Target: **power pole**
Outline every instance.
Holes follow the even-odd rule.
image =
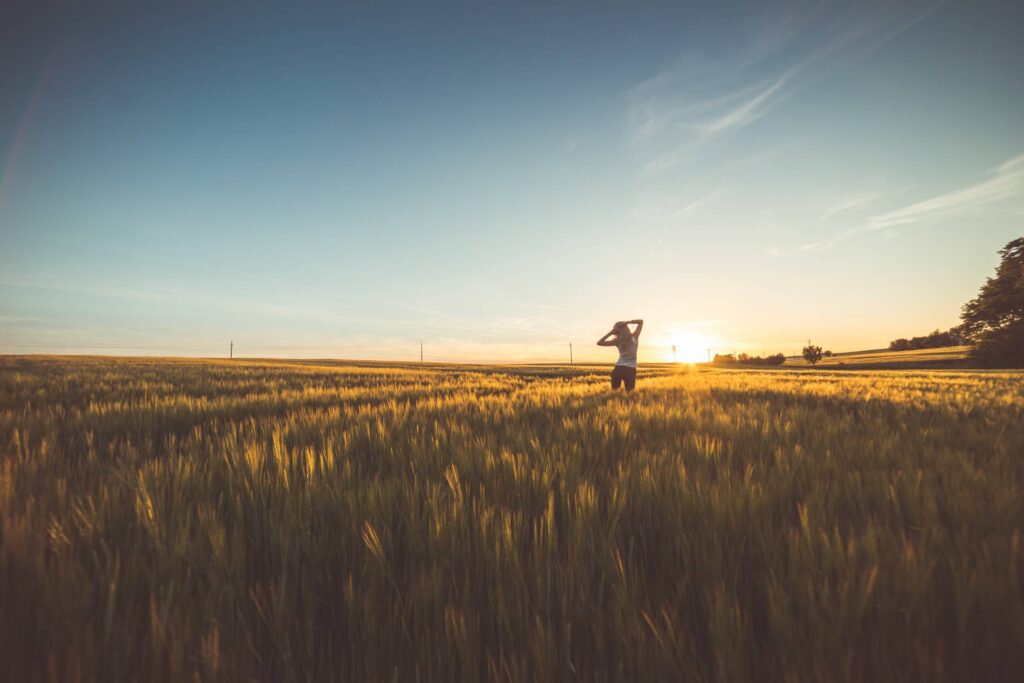
[[[676,364],[677,360],[676,359],[676,345],[672,345],[673,364]]]
[[[573,365],[573,352],[572,343],[570,340],[569,344],[570,358],[570,365]]]
[[[421,340],[420,345],[420,361],[422,364],[423,360],[423,343]]]
[[[229,345],[229,359],[233,359],[233,340],[232,340]]]
[[[709,348],[707,350],[708,362],[710,365],[711,361],[711,349]]]

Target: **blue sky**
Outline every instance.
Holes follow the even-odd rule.
[[[423,339],[428,360],[561,360],[571,339],[578,359],[614,360],[592,343],[618,318],[647,319],[641,359],[664,360],[674,342],[690,356],[704,350],[790,353],[808,338],[838,351],[883,346],[891,339],[949,327],[998,262],[997,250],[1024,231],[1024,12],[1013,3],[953,2],[625,4],[470,3],[444,6],[179,5],[174,10],[132,7],[51,12],[5,6],[0,41],[0,352],[222,355],[232,339],[239,355],[412,359]]]

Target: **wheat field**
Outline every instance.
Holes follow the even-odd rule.
[[[645,680],[743,681],[1018,680],[1024,673],[1024,582],[1020,535],[1024,520],[1024,373],[716,370],[666,366],[642,369],[636,394],[611,394],[604,367],[493,367],[153,359],[4,357],[0,364],[0,670],[5,680],[284,680],[416,681]]]
[[[881,350],[839,354],[823,358],[818,362],[817,367],[838,366],[869,366],[864,369],[875,369],[870,366],[881,366],[885,369],[903,369],[951,366],[967,366],[970,346],[953,346],[900,351]],[[791,358],[786,359],[786,366],[809,367],[807,361],[802,358]]]

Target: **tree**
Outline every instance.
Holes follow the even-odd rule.
[[[815,365],[823,357],[822,347],[813,345],[809,341],[808,345],[803,348],[802,355],[805,360],[812,365]]]
[[[976,298],[964,305],[961,315],[963,323],[959,331],[972,342],[971,358],[978,364],[987,367],[1024,367],[1024,236],[1008,243],[1000,252],[1002,259],[995,276],[988,278]]]
[[[737,355],[739,356],[715,354],[714,363],[726,364],[735,363],[757,366],[769,366],[782,365],[785,361],[785,356],[781,352],[771,356],[752,356],[746,353],[741,353]]]
[[[964,344],[965,340],[960,327],[954,327],[945,332],[941,332],[937,329],[928,335],[915,337],[908,339],[904,338],[893,340],[889,345],[889,349],[893,351],[900,351],[957,346]]]

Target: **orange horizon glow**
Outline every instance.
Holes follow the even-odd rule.
[[[718,340],[706,335],[690,331],[680,331],[667,336],[665,340],[657,340],[656,345],[663,345],[665,349],[665,362],[692,363],[706,362],[708,358],[708,350],[715,347]]]

